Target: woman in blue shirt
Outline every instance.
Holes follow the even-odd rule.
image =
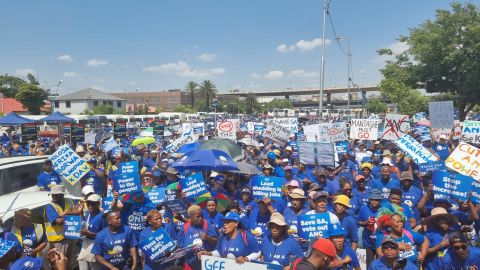
[[[12,226],[11,233],[17,237],[18,241],[23,248],[25,255],[33,257],[36,257],[47,245],[46,237],[43,226],[42,224],[35,224],[31,222],[31,218],[32,212],[28,209],[21,209],[14,212],[14,225]]]
[[[207,200],[206,209],[203,209],[202,211],[204,219],[211,223],[214,227],[217,233],[219,232],[223,225],[222,218],[223,220],[224,215],[218,212],[217,211],[217,202],[215,198],[211,198]]]
[[[329,228],[328,235],[336,250],[337,256],[338,265],[332,269],[337,270],[346,270],[344,269],[350,270],[354,269],[356,270],[360,270],[360,264],[357,256],[355,251],[349,246],[345,244],[345,238],[344,234],[345,234],[344,230],[336,224],[334,224]]]
[[[263,261],[284,266],[288,266],[290,262],[290,257],[299,258],[304,256],[302,249],[298,242],[288,234],[288,225],[285,221],[284,217],[279,213],[277,212],[272,215],[268,224],[268,228],[271,233],[272,234],[264,236],[261,247],[261,252],[263,257]]]

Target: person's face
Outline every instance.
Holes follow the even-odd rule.
[[[137,203],[142,203],[144,201],[145,197],[144,193],[142,192],[143,193],[135,194],[133,197],[133,201]]]
[[[299,164],[301,165],[298,165],[298,170],[299,172],[303,172],[305,170],[305,166],[303,164]]]
[[[448,231],[449,227],[448,221],[447,217],[443,216],[439,216],[434,219],[435,222],[434,223],[440,230],[444,232]]]
[[[362,175],[366,177],[366,178],[369,177],[371,171],[370,169],[365,167],[366,168],[362,168]]]
[[[281,237],[283,232],[283,228],[280,226],[274,223],[270,223],[269,228],[273,239],[274,238],[279,238]]]
[[[64,199],[64,195],[62,194],[53,194],[51,195],[52,197],[52,201],[57,202],[59,202],[63,200]]]
[[[320,185],[324,185],[326,181],[326,175],[319,175],[317,178],[317,180]]]
[[[458,204],[460,209],[464,211],[468,210],[468,206],[469,207],[467,202],[465,201],[460,201],[459,199]]]
[[[144,176],[142,179],[142,185],[145,186],[153,186],[153,181],[152,177],[148,176]]]
[[[292,207],[293,209],[298,210],[302,209],[304,205],[304,200],[302,199],[294,198],[293,197],[291,201]]]
[[[225,220],[224,223],[223,227],[225,231],[225,234],[230,234],[234,232],[238,225],[238,223],[232,220]]]
[[[110,214],[107,220],[108,225],[115,228],[120,228],[122,224],[121,221],[120,214],[117,212],[113,212],[115,213]]]
[[[268,176],[272,175],[272,169],[268,168],[267,168],[263,170],[264,174],[264,175]]]
[[[345,240],[344,236],[333,236],[331,237],[330,238],[331,242],[332,242],[337,250],[342,250],[344,246]]]
[[[250,194],[245,192],[244,192],[240,195],[242,196],[242,200],[245,202],[247,202],[249,200],[250,196]]]
[[[399,253],[398,246],[393,244],[394,243],[386,243],[381,245],[382,252],[386,258],[392,260],[397,258]]]
[[[331,179],[334,178],[335,174],[334,176],[334,171],[330,169],[328,169],[327,172],[327,178]]]
[[[88,162],[88,165],[92,168],[97,168],[97,163],[92,162]]]
[[[391,194],[389,198],[390,202],[395,204],[400,205],[401,201],[401,197],[399,195],[395,194]]]
[[[344,214],[346,211],[347,207],[342,204],[338,203],[334,204],[335,209],[335,213],[338,214]]]
[[[262,214],[264,214],[268,212],[268,208],[266,204],[261,201],[258,205],[259,209],[259,212]]]
[[[201,211],[197,211],[193,213],[190,216],[191,223],[196,226],[201,224],[203,219]]]
[[[285,173],[286,177],[289,178],[293,175],[292,174],[291,170],[286,170]]]
[[[22,216],[14,216],[14,225],[18,228],[23,228],[28,226],[30,222],[26,217]]]
[[[401,182],[403,188],[405,189],[409,189],[413,184],[413,180],[407,179],[403,180]]]
[[[207,211],[210,213],[214,213],[216,212],[216,208],[217,206],[215,202],[213,201],[208,201],[207,204]]]
[[[380,204],[380,200],[372,199],[368,200],[370,201],[370,204],[371,208],[375,208],[374,209],[378,208]]]
[[[223,187],[223,182],[218,181],[214,181],[213,186],[214,184],[214,190],[221,190]]]
[[[228,191],[233,192],[236,190],[236,187],[234,182],[229,181],[229,183],[228,181],[226,187]]]
[[[400,216],[396,215],[391,218],[392,220],[392,227],[391,225],[392,231],[397,232],[402,232],[402,231],[404,227],[404,222],[402,218]]]
[[[390,172],[390,167],[388,166],[382,166],[381,171],[381,175],[382,179],[386,180],[390,179],[391,171]]]
[[[348,183],[344,185],[342,189],[344,195],[348,196],[349,198],[352,194],[352,188],[350,184]]]
[[[455,253],[461,260],[465,260],[467,259],[469,255],[469,251],[467,243],[461,242],[457,242],[453,244],[452,247]]]
[[[364,180],[360,180],[356,182],[357,184],[357,188],[360,189],[364,189],[366,185],[366,181]]]
[[[44,170],[48,172],[50,172],[52,169],[52,163],[45,163],[44,166]]]
[[[87,201],[87,208],[89,212],[94,212],[99,210],[99,202],[93,202]]]
[[[322,213],[326,211],[327,202],[327,198],[325,197],[321,197],[316,200],[316,208],[317,212]]]
[[[162,226],[162,217],[160,213],[154,213],[148,220],[149,224],[155,229],[156,229]]]

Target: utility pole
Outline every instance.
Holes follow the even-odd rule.
[[[319,112],[320,122],[322,118],[323,106],[323,102],[324,82],[325,62],[325,42],[326,22],[326,18],[328,11],[329,0],[324,0],[324,5],[323,9],[324,9],[323,16],[323,20],[322,41],[322,45],[321,64],[320,81]]]

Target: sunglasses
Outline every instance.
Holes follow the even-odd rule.
[[[382,246],[382,249],[386,249],[384,250],[388,249],[397,250],[398,248],[398,246],[392,245],[386,245]]]
[[[463,250],[467,250],[468,248],[468,246],[466,245],[461,245],[459,246],[453,246],[453,248],[457,251]]]

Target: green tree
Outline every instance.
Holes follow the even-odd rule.
[[[205,100],[205,103],[207,112],[211,111],[210,110],[211,102],[214,97],[215,97],[217,90],[215,85],[212,81],[208,80],[204,80],[200,86],[199,91],[200,96]]]
[[[115,110],[114,109],[112,105],[104,104],[100,104],[98,105],[93,107],[91,111],[93,115],[94,114],[101,114],[99,115],[108,114],[113,114]]]
[[[252,114],[258,107],[258,103],[256,97],[257,96],[253,93],[248,93],[248,94],[245,99],[246,111],[247,114]]]
[[[218,107],[217,111],[220,112],[225,112],[233,114],[242,113],[244,113],[246,110],[245,102],[241,100],[238,97],[234,99],[221,100]]]
[[[28,109],[31,114],[36,115],[40,114],[41,110],[39,109],[45,104],[44,100],[48,99],[48,92],[37,86],[33,84],[24,83],[20,85],[17,94],[16,92],[15,98],[23,104]]]
[[[291,101],[287,99],[274,99],[269,102],[264,104],[266,106],[263,106],[264,110],[264,112],[274,108],[281,109],[289,109],[293,108],[293,105]]]
[[[39,83],[38,81],[33,74],[29,73],[27,74],[27,78],[30,84],[37,85],[38,87]]]
[[[5,97],[11,98],[15,98],[17,92],[19,91],[20,85],[21,85],[27,82],[26,81],[22,79],[6,74],[4,75],[0,75],[0,92],[4,94]]]
[[[183,105],[178,105],[174,108],[174,112],[191,113],[195,112],[192,110],[194,109],[187,107],[189,106]]]
[[[194,97],[198,90],[198,85],[197,83],[193,81],[189,81],[186,85],[184,90],[190,94],[191,102],[191,109],[193,110],[195,107]]]
[[[366,107],[369,112],[372,113],[378,114],[380,113],[384,113],[387,111],[387,107],[386,103],[382,101],[378,98],[370,98],[367,103]]]

